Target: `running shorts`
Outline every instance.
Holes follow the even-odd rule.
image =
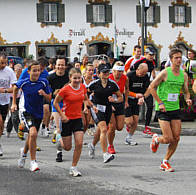
[[[133,99],[129,98],[128,101],[129,106],[125,109],[125,117],[130,117],[134,115],[139,115],[139,109],[138,100],[137,99]]]
[[[124,102],[121,103],[112,103],[112,107],[113,106],[115,110],[113,110],[113,112],[115,116],[124,115],[125,113],[125,108],[124,110],[125,104]]]
[[[7,112],[8,114],[9,104],[5,104],[7,105],[0,105],[0,114],[2,117],[3,121],[5,121],[6,120]]]
[[[84,131],[83,125],[82,118],[77,118],[79,119],[70,119],[68,122],[64,123],[62,121],[62,127],[61,136],[64,137],[71,136],[73,132],[74,133],[78,131]]]
[[[109,123],[111,118],[112,112],[112,107],[111,105],[105,106],[107,105],[101,105],[97,104],[97,105],[95,103],[96,108],[97,107],[98,111],[96,114],[93,108],[90,108],[91,114],[92,117],[95,123],[97,124],[102,121],[105,121],[108,126]]]
[[[176,110],[172,111],[170,111],[164,112],[158,111],[157,110],[156,115],[159,120],[169,121],[174,120],[181,120],[181,114],[180,110]]]
[[[43,120],[39,118],[39,119],[34,117],[34,116],[27,112],[23,112],[22,114],[21,112],[21,118],[25,125],[25,128],[26,126],[28,133],[31,127],[36,127],[37,132],[39,131],[40,125],[42,121]]]

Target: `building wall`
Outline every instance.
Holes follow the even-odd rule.
[[[72,59],[77,56],[78,48],[78,44],[85,41],[87,38],[90,40],[99,33],[101,32],[104,37],[108,36],[110,40],[115,37],[114,22],[107,27],[95,27],[91,28],[89,23],[86,23],[86,4],[88,4],[88,0],[61,0],[65,5],[65,23],[62,24],[62,27],[50,26],[42,28],[37,21],[36,4],[39,0],[0,0],[0,26],[1,24],[0,32],[2,37],[9,43],[30,41],[29,54],[37,55],[36,54],[35,40],[40,42],[42,40],[47,41],[50,37],[52,32],[59,41],[63,40],[65,41],[72,40],[72,43],[70,47],[70,55]],[[180,31],[181,31],[185,41],[189,44],[191,43],[196,48],[195,32],[196,28],[194,16],[195,16],[196,2],[195,0],[189,0],[187,1],[192,8],[192,22],[189,28],[185,27],[178,27],[172,28],[169,22],[169,10],[168,6],[171,5],[171,1],[167,0],[156,0],[161,7],[161,23],[159,23],[157,28],[153,27],[148,27],[148,31],[152,34],[152,38],[155,44],[163,46],[160,54],[161,60],[166,59],[169,49],[168,50],[169,45],[174,43]],[[121,51],[121,43],[126,41],[127,45],[125,49],[124,55],[131,55],[133,51],[133,46],[138,43],[138,38],[141,34],[141,30],[139,24],[136,23],[136,6],[139,1],[137,0],[111,0],[110,3],[113,7],[113,19],[116,15],[116,28],[123,33],[124,30],[135,33],[132,36],[122,35],[117,36],[117,43]],[[77,36],[72,33],[70,37],[70,29],[75,32],[79,32],[84,29],[86,34],[82,36]],[[86,53],[86,48],[84,47],[82,51],[82,54]]]

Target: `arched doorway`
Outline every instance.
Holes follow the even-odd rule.
[[[91,40],[86,39],[84,42],[86,44],[88,56],[89,55],[92,59],[99,55],[105,54],[106,56],[108,52],[113,51],[114,41],[113,37],[111,40],[106,36],[105,38],[102,34],[103,33],[98,33],[98,35],[94,37],[93,35]]]
[[[111,44],[106,43],[102,42],[99,42],[95,43],[89,44],[89,52],[88,52],[90,56],[104,54],[108,55],[107,54],[110,50],[111,52]]]

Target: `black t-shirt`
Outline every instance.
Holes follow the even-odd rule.
[[[136,75],[136,71],[131,71],[133,72],[128,72],[127,76],[129,80],[129,91],[137,93],[141,93],[144,94],[150,83],[147,73],[144,77],[139,77]]]
[[[63,76],[59,76],[55,74],[57,73],[55,72],[49,75],[47,79],[48,79],[50,86],[52,90],[52,98],[56,97],[53,95],[55,94],[53,94],[56,89],[61,89],[65,84],[69,82],[69,78],[68,73],[66,70],[65,73]]]
[[[106,87],[104,88],[101,83],[101,81],[102,80],[98,79],[94,81],[92,81],[89,85],[89,87],[88,87],[91,92],[93,92],[93,100],[92,98],[93,103],[103,105],[110,105],[112,104],[108,101],[108,97],[111,96],[113,96],[111,95],[119,90],[119,89],[118,85],[113,81],[109,79]]]
[[[154,61],[150,61],[145,58],[143,58],[139,60],[132,66],[131,66],[130,70],[132,71],[133,70],[137,70],[137,69],[141,63],[146,63],[148,66],[148,72],[147,72],[149,79],[150,79],[153,69],[154,71],[155,66],[155,62]]]

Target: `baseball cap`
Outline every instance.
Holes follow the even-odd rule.
[[[148,48],[146,48],[145,51],[145,53],[147,53],[151,55],[155,54],[154,53],[154,51],[152,49]]]
[[[103,63],[98,66],[98,71],[101,72],[109,72],[110,70],[110,68],[108,64],[103,64]]]

